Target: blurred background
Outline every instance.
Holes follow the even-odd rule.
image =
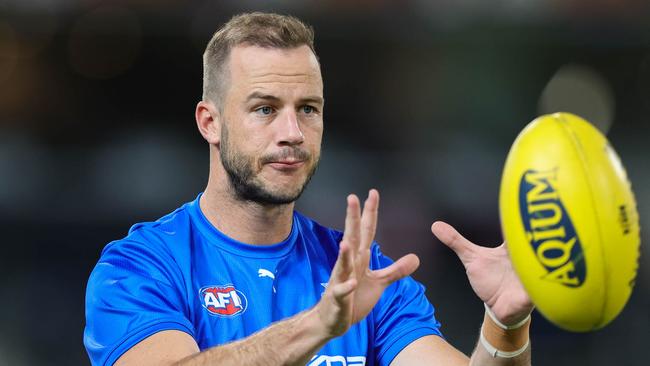
[[[586,117],[606,133],[623,160],[636,193],[642,228],[650,228],[650,3],[643,0],[463,0],[263,1],[85,0],[1,0],[0,5],[0,232],[0,365],[88,365],[82,342],[85,283],[105,243],[123,237],[133,223],[154,220],[195,197],[207,183],[208,147],[196,130],[193,113],[201,94],[201,52],[216,28],[236,13],[257,10],[295,14],[313,25],[324,78],[326,98],[324,152],[320,169],[299,203],[299,210],[336,229],[343,226],[346,193],[378,188],[382,195],[378,239],[393,258],[413,251],[423,262],[415,277],[426,285],[447,339],[467,354],[474,348],[484,309],[468,285],[461,264],[451,252],[431,236],[429,225],[437,218],[452,223],[473,242],[492,246],[501,242],[497,202],[501,170],[510,145],[520,130],[539,114],[566,110]],[[650,256],[646,229],[636,290],[620,317],[602,331],[576,335],[557,329],[537,314],[532,327],[535,365],[649,365]]]

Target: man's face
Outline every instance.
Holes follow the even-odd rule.
[[[294,201],[299,197],[318,165],[323,128],[323,85],[318,61],[307,45],[291,49],[270,49],[253,46],[237,46],[232,49],[229,62],[230,79],[225,91],[220,146],[220,157],[235,193],[238,198],[263,204],[286,204]]]

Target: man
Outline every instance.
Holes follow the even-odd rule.
[[[371,190],[362,208],[357,196],[348,196],[344,234],[324,227],[294,211],[294,205],[318,165],[323,127],[323,86],[311,28],[293,17],[255,13],[235,16],[215,34],[205,50],[203,97],[196,107],[196,125],[210,147],[210,173],[206,189],[198,198],[155,222],[134,225],[126,238],[108,244],[88,282],[84,342],[93,364],[100,365],[398,365],[529,365],[528,327],[533,306],[513,272],[503,246],[493,249],[479,247],[467,241],[448,225],[438,221],[432,225],[432,232],[460,256],[476,294],[487,304],[485,320],[471,361],[442,338],[433,308],[424,295],[423,287],[409,277],[420,263],[412,253],[394,262],[382,255],[374,240],[379,200],[378,191]]]

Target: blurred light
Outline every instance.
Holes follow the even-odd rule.
[[[11,76],[15,68],[19,54],[18,44],[15,30],[8,24],[4,22],[0,22],[0,85]]]
[[[98,79],[108,79],[122,74],[132,66],[141,48],[141,33],[139,21],[133,12],[128,9],[104,6],[80,17],[75,23],[71,31],[68,50],[69,60],[75,71],[89,78]]]
[[[56,29],[57,19],[50,11],[44,11],[37,14],[28,14],[24,13],[8,15],[5,21],[0,21],[0,110],[3,114],[0,125],[18,123],[17,118],[6,118],[13,113],[20,112],[29,103],[35,101],[35,97],[44,86],[44,81],[40,76],[44,75],[42,61],[42,55],[51,44]]]
[[[614,117],[615,103],[613,92],[607,81],[593,69],[578,65],[565,65],[558,70],[548,83],[542,93],[538,105],[539,114],[546,114],[558,112],[569,112],[585,118],[606,134],[610,127]]]
[[[17,59],[13,69],[9,74],[5,75],[6,79],[0,81],[0,112],[3,118],[0,118],[0,126],[14,124],[19,124],[25,121],[21,113],[24,113],[24,109],[30,102],[34,100],[34,95],[38,93],[40,71],[32,58],[25,58],[23,59]]]

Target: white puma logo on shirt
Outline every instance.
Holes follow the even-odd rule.
[[[266,269],[260,268],[258,271],[258,276],[261,277],[268,277],[272,279],[276,279],[275,278],[274,274],[270,271]]]

